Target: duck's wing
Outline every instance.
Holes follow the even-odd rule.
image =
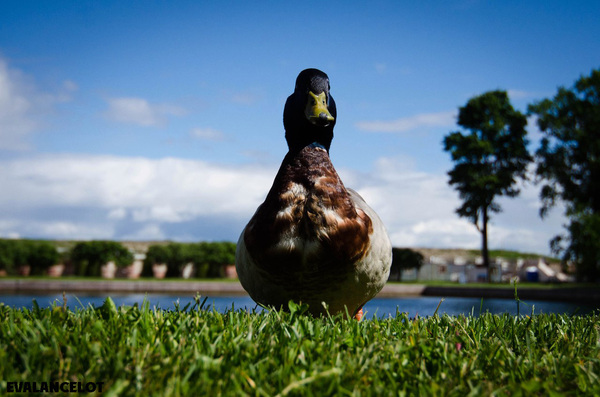
[[[377,214],[355,190],[348,188],[345,190],[347,190],[354,203],[355,206],[363,211],[368,215],[371,220],[373,224],[373,235],[381,236],[381,240],[387,241],[391,250],[391,243],[388,236],[387,232],[383,223]]]
[[[380,279],[381,288],[388,278],[392,260],[392,245],[387,232],[383,223],[377,214],[355,190],[347,188],[349,194],[353,201],[355,206],[360,209],[371,219],[373,232],[370,235],[370,249],[366,256],[357,265],[369,269],[368,272],[373,274],[372,280]],[[379,273],[379,277],[374,274]]]

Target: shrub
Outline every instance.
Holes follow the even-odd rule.
[[[422,254],[416,251],[406,248],[392,248],[392,262],[389,279],[399,281],[401,280],[402,272],[404,270],[414,268],[418,271],[423,264],[424,258]]]
[[[235,251],[236,247],[235,243],[227,242],[200,242],[192,245],[191,252],[192,252],[190,260],[195,264],[197,271],[197,277],[202,278],[215,278],[222,277],[222,269],[224,265],[235,263]]]
[[[71,258],[76,268],[75,274],[82,276],[92,276],[96,277],[100,276],[100,267],[110,261],[114,261],[117,267],[124,267],[130,265],[134,259],[133,254],[129,251],[119,242],[107,241],[91,241],[87,242],[81,242],[76,244],[71,253]]]
[[[168,268],[166,277],[180,277],[184,266],[189,263],[193,263],[196,269],[196,277],[201,278],[215,278],[222,277],[222,271],[223,265],[234,263],[236,246],[235,243],[227,242],[210,242],[188,243],[178,243],[172,242],[166,245],[153,245],[148,248],[144,262],[144,270],[143,275],[147,277],[152,276],[152,265],[162,263],[166,263]]]
[[[190,251],[189,244],[177,243],[170,243],[165,246],[168,253],[167,268],[167,272],[166,277],[180,277],[183,268],[190,260]]]
[[[45,274],[48,268],[58,262],[59,258],[59,254],[54,245],[45,241],[33,242],[29,244],[28,253],[28,263],[31,267],[31,275],[41,275]]]
[[[12,243],[8,240],[0,239],[0,270],[6,271],[7,274],[12,274],[14,270],[13,256],[12,251]]]
[[[13,264],[16,269],[21,266],[28,265],[29,256],[32,244],[29,240],[9,240],[12,244],[12,256]]]

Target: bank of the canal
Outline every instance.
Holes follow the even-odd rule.
[[[11,279],[0,279],[0,294],[18,294],[35,293],[39,294],[66,293],[108,294],[113,293],[125,294],[130,293],[166,294],[199,294],[205,296],[241,296],[248,295],[238,281],[168,280],[135,280],[117,279],[113,280],[49,279],[9,278]],[[453,285],[441,286],[433,286],[421,284],[388,283],[377,297],[384,298],[416,296],[494,298],[514,299],[514,287],[510,286]],[[520,299],[557,301],[570,302],[600,303],[600,287],[596,286],[564,285],[554,286],[518,286],[518,295]]]

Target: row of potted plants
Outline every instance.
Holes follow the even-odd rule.
[[[10,275],[14,274],[27,275],[38,275],[45,274],[51,266],[57,264],[60,260],[60,255],[56,248],[52,243],[44,241],[26,240],[14,240],[0,239],[0,275]]]
[[[149,277],[153,275],[158,278],[162,273],[166,277],[180,277],[215,278],[231,276],[227,273],[235,261],[235,254],[236,244],[229,242],[201,242],[197,243],[172,243],[151,245],[146,252],[142,276]]]
[[[210,278],[228,276],[226,272],[235,261],[235,244],[230,242],[169,243],[158,243],[150,246],[146,252],[133,253],[120,242],[112,241],[88,241],[59,246],[55,243],[47,241],[0,239],[0,275],[41,275],[60,276],[64,273],[79,276],[106,277],[111,278],[117,276],[135,278],[141,275],[147,277],[189,277]]]

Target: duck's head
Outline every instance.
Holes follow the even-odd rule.
[[[288,97],[285,105],[283,118],[287,144],[291,150],[298,150],[313,143],[321,144],[328,152],[333,136],[333,128],[336,122],[337,113],[335,102],[330,93],[330,87],[328,75],[317,69],[305,69],[297,77],[294,93]]]

